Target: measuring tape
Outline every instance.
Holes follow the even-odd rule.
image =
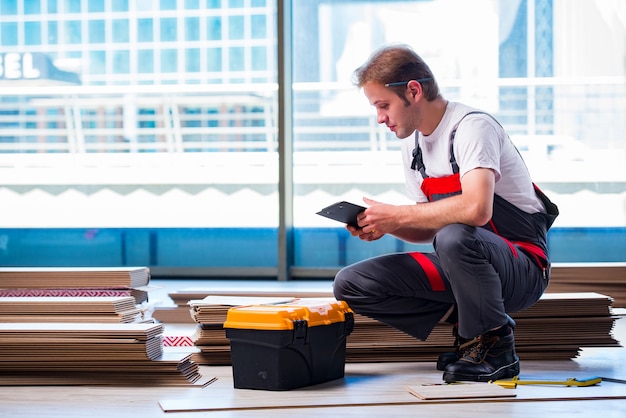
[[[576,378],[569,378],[565,381],[537,380],[520,380],[518,375],[510,380],[500,380],[490,381],[489,383],[495,384],[508,389],[513,389],[517,387],[517,385],[549,385],[570,386],[583,387],[592,386],[600,384],[603,378],[599,377],[594,377],[580,380]]]

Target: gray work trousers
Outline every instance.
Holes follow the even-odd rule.
[[[514,252],[507,241],[486,229],[459,224],[452,224],[441,229],[434,238],[434,253],[417,253],[420,257],[406,253],[388,254],[365,260],[343,268],[336,275],[333,286],[335,299],[346,301],[354,312],[379,320],[423,341],[451,307],[456,303],[460,336],[470,339],[508,322],[505,314],[522,310],[534,304],[541,296],[547,287],[549,279],[549,268],[546,272],[532,259],[518,249]],[[434,286],[432,275],[434,268],[439,277],[439,286]]]

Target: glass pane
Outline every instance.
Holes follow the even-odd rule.
[[[3,87],[0,97],[0,180],[0,200],[0,265],[148,265],[156,275],[160,268],[185,273],[185,267],[211,275],[206,269],[248,269],[276,272],[278,260],[278,165],[277,144],[276,31],[269,27],[263,37],[251,39],[249,0],[231,7],[228,1],[196,1],[170,0],[107,1],[59,0],[57,15],[55,1],[47,0],[40,20],[45,26],[37,36],[34,19],[24,17],[21,2],[14,15],[0,21],[0,50],[45,51],[34,53],[11,53],[8,61],[14,73],[34,77],[43,64],[55,67],[35,82]],[[275,22],[275,1],[256,7],[255,14]],[[237,22],[237,44],[222,41],[231,17]],[[28,36],[22,35],[21,22],[29,22]],[[80,15],[67,12],[80,6]],[[12,2],[0,1],[0,7]]]
[[[41,45],[41,22],[25,22],[24,26],[25,44],[28,45]]]
[[[10,46],[14,46],[18,45],[18,28],[17,23],[13,22],[6,23],[0,23],[0,39],[3,45]]]
[[[185,32],[185,40],[189,41],[200,40],[200,28],[199,24],[200,20],[198,17],[190,17],[185,19],[185,24],[184,28]]]
[[[176,41],[177,33],[177,23],[175,18],[163,18],[160,22],[160,40],[165,42],[170,41]]]
[[[220,40],[222,37],[221,33],[222,27],[222,19],[218,17],[208,17],[207,20],[207,40]]]
[[[48,22],[48,44],[57,44],[58,42],[58,34],[57,32],[58,28],[58,24],[56,21],[50,22]]]
[[[138,50],[138,73],[152,73],[154,70],[154,50]]]
[[[82,38],[81,29],[81,22],[76,20],[75,20],[65,22],[65,43],[70,44],[76,44],[80,43]]]
[[[15,0],[1,0],[0,5],[0,14],[5,15],[16,15],[17,13],[17,1]]]
[[[104,2],[100,0],[89,0],[88,3],[88,11],[91,12],[104,12],[104,10],[105,2]]]
[[[71,13],[80,13],[81,9],[81,0],[66,0],[64,1],[65,7],[65,11]]]
[[[89,40],[91,44],[101,43],[105,43],[105,24],[104,20],[93,20],[89,22]]]
[[[266,16],[262,15],[253,15],[251,18],[251,32],[252,38],[259,39],[264,39],[267,35]]]
[[[208,71],[213,72],[219,72],[222,67],[222,48],[207,48],[207,67]]]
[[[161,51],[161,72],[168,73],[177,72],[177,50],[173,49],[166,49]]]
[[[128,7],[129,3],[128,0],[112,0],[111,10],[115,12],[121,12],[128,11]]]
[[[138,19],[137,24],[137,38],[139,42],[149,42],[153,41],[153,19],[147,18],[141,18],[143,19]]]
[[[243,16],[232,16],[229,18],[228,25],[229,39],[234,40],[243,39],[244,33],[244,20]]]
[[[163,10],[175,10],[176,8],[176,0],[160,0],[160,9]]]
[[[115,19],[112,23],[112,34],[113,42],[120,43],[124,43],[129,41],[129,21],[126,19]]]
[[[245,64],[244,49],[239,47],[229,48],[229,70],[234,72],[241,71],[245,68]]]
[[[130,68],[129,51],[113,51],[113,69],[114,73],[121,74],[129,74]]]
[[[200,48],[194,48],[192,49],[187,49],[185,52],[186,72],[200,72]]]
[[[522,154],[536,183],[560,206],[561,213],[549,235],[553,261],[626,261],[626,187],[625,126],[626,96],[623,40],[626,35],[625,25],[607,25],[607,16],[624,16],[624,7],[614,2],[583,0],[574,3],[556,0],[552,2],[460,1],[439,0],[418,2],[382,1],[356,2],[293,2],[294,52],[294,173],[295,183],[296,265],[301,266],[339,266],[381,253],[406,250],[411,247],[390,237],[368,244],[348,236],[342,225],[315,215],[316,211],[336,201],[347,200],[362,204],[363,196],[387,203],[412,204],[406,197],[399,139],[377,123],[375,113],[362,92],[352,85],[352,74],[378,46],[392,42],[408,43],[424,58],[434,72],[446,98],[491,112],[504,124]],[[616,49],[596,47],[607,42],[620,46]],[[602,216],[588,216],[598,207],[602,207]],[[441,32],[442,22],[453,32]]]
[[[24,13],[27,14],[37,14],[41,12],[41,4],[40,0],[31,0],[24,2]],[[4,10],[0,10],[0,14],[4,14]]]
[[[89,68],[90,74],[105,74],[106,70],[106,63],[105,56],[106,56],[104,51],[91,51],[89,54]]]

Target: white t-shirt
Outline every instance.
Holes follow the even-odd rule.
[[[528,213],[545,212],[545,208],[535,193],[531,178],[523,159],[502,127],[489,115],[483,113],[466,116],[458,127],[454,141],[454,153],[459,169],[460,177],[475,168],[488,168],[493,170],[496,176],[495,193],[524,211]],[[416,132],[422,153],[427,175],[435,178],[453,174],[449,156],[450,135],[454,126],[465,114],[478,110],[459,103],[449,102],[442,120],[431,135],[425,136]],[[411,170],[412,152],[415,147],[415,136],[404,138],[402,145],[402,152],[408,198],[417,202],[427,202],[428,200],[421,189],[422,178],[418,170]]]

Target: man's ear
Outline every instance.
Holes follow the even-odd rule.
[[[422,87],[420,83],[414,80],[411,80],[407,85],[408,88],[413,98],[417,97],[415,96],[422,93]]]

